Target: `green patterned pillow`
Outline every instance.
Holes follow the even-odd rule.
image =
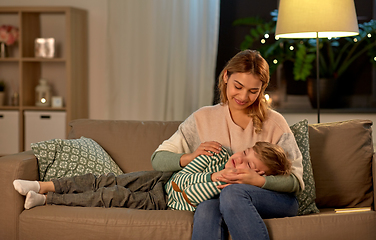
[[[59,139],[55,139],[31,144],[31,147],[38,161],[40,181],[49,181],[53,179],[64,177],[69,177],[77,175],[82,175],[88,173],[92,173],[98,176],[104,174],[112,172],[117,176],[124,173],[103,148],[93,140],[89,138],[82,137],[79,139],[73,139],[67,140]]]
[[[319,213],[318,209],[315,202],[316,196],[315,182],[314,180],[312,166],[310,158],[309,138],[308,129],[308,121],[305,119],[289,127],[294,134],[298,147],[302,154],[303,158],[303,180],[305,185],[305,189],[297,195],[297,197],[299,204],[298,215],[303,215],[311,213]]]

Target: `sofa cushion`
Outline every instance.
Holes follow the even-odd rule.
[[[316,184],[316,203],[319,208],[330,207],[367,207],[371,206],[373,199],[371,162],[373,154],[372,131],[372,122],[368,120],[352,120],[348,121],[316,124],[309,125],[310,146],[310,150],[314,176]]]
[[[264,221],[268,229],[270,239],[277,240],[298,240],[302,239],[307,240],[331,240],[329,239],[338,240],[363,240],[367,239],[370,240],[375,238],[376,234],[376,212],[372,211],[355,213],[337,214],[333,211],[325,211],[328,209],[324,209],[320,213],[294,217],[279,218],[265,219]]]
[[[51,205],[36,207],[21,213],[19,223],[19,239],[52,239],[56,240],[77,239],[115,239],[138,240],[148,239],[167,240],[187,240],[191,239],[193,220],[193,212],[187,211],[165,210],[146,210],[122,208],[79,207]]]
[[[299,204],[298,215],[303,215],[313,213],[318,213],[319,211],[315,203],[316,195],[315,181],[313,175],[312,167],[310,157],[309,137],[308,130],[308,121],[305,119],[289,127],[293,133],[298,146],[303,158],[302,162],[303,166],[303,180],[305,185],[305,189],[298,194],[297,193],[297,197]]]
[[[117,175],[122,174],[122,171],[101,146],[92,139],[81,137],[80,139],[68,140],[58,139],[54,139],[31,144],[31,147],[38,160],[39,173],[41,181],[49,181],[56,178],[67,177],[89,173],[99,175],[111,172]]]
[[[70,122],[71,130],[68,138],[79,138],[83,136],[93,139],[103,147],[121,168],[125,172],[153,170],[151,163],[151,157],[153,153],[162,142],[170,137],[177,130],[179,125],[182,122],[174,121],[167,122],[163,121],[148,121],[106,120],[93,120],[81,119]]]

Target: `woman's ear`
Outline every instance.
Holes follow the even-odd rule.
[[[228,83],[228,79],[227,70],[225,70],[223,77],[224,83],[227,84]]]

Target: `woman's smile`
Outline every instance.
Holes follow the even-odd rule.
[[[239,105],[243,106],[247,104],[247,101],[241,101],[235,98],[234,97],[235,102]]]

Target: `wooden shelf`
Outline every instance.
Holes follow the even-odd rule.
[[[70,129],[68,124],[71,120],[75,119],[88,117],[88,87],[87,80],[88,76],[87,41],[87,12],[81,9],[69,7],[0,7],[0,22],[18,27],[20,33],[20,37],[15,45],[11,46],[9,58],[0,58],[0,79],[5,81],[6,85],[6,97],[5,106],[0,106],[0,110],[6,111],[10,110],[19,112],[19,151],[25,150],[24,142],[26,129],[24,115],[25,111],[56,111],[65,112],[66,117],[65,122],[66,137]],[[51,89],[52,96],[62,96],[64,104],[62,108],[40,107],[35,107],[35,88],[38,84],[41,78],[47,79]],[[55,58],[40,58],[35,57],[34,42],[36,38],[52,38],[56,39]],[[10,97],[16,91],[19,95],[19,106],[10,106]]]
[[[0,111],[3,110],[18,110],[21,108],[18,106],[0,106]]]
[[[67,60],[64,58],[34,58],[28,57],[30,58],[22,58],[21,60],[24,62],[64,62]]]
[[[0,62],[17,62],[21,60],[19,58],[15,58],[11,57],[13,58],[9,57],[11,58],[0,58]]]
[[[49,107],[45,107],[29,106],[22,106],[23,110],[27,110],[40,111],[66,111],[66,108],[65,107],[59,108]]]

